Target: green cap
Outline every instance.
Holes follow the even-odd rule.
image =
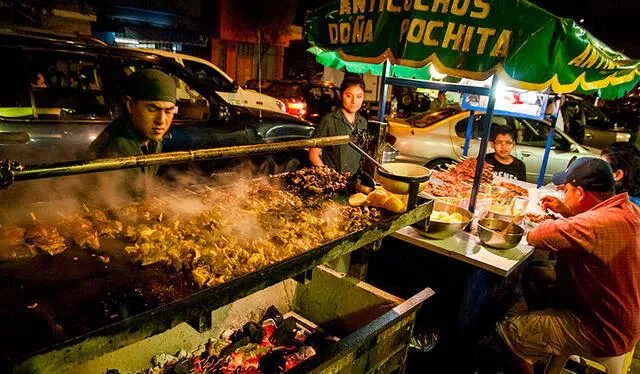
[[[127,81],[127,94],[135,101],[143,100],[144,101],[163,101],[176,103],[176,88],[175,81],[168,74],[156,69],[146,69],[135,72],[128,76]]]

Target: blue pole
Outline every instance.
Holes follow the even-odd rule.
[[[558,94],[554,99],[554,101],[556,106],[553,113],[552,118],[550,129],[546,143],[544,156],[542,162],[538,180],[537,187],[541,187],[544,182],[544,178],[553,141],[557,122],[561,105],[561,98]]]
[[[385,117],[384,119],[385,113],[386,102],[387,90],[387,78],[389,71],[389,60],[385,60],[383,63],[382,73],[378,89],[379,95],[379,102],[378,117],[380,122],[385,122]]]
[[[486,154],[487,146],[491,132],[492,119],[495,105],[495,92],[497,87],[498,79],[497,74],[494,73],[492,81],[487,108],[484,120],[484,129],[477,158],[477,163],[472,191],[469,204],[469,210],[474,213],[475,209],[475,206],[479,189],[482,179],[483,168]]]
[[[463,151],[463,156],[466,157],[468,156],[468,152],[472,133],[473,122],[474,124],[475,111],[471,110],[467,125],[465,141]]]

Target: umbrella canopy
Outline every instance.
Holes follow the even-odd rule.
[[[312,46],[309,50],[317,56],[317,61],[326,66],[358,73],[370,72],[377,75],[382,74],[382,62],[388,58],[392,65],[390,74],[396,77],[430,79],[429,64],[433,65],[441,73],[477,80],[484,80],[496,73],[507,85],[528,90],[543,91],[549,87],[558,94],[576,91],[587,93],[597,92],[603,98],[614,99],[623,95],[635,86],[640,79],[640,60],[632,60],[607,46],[573,21],[558,17],[524,0],[340,0],[330,2],[312,12],[305,22],[305,36]]]

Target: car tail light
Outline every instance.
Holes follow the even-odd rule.
[[[307,107],[306,103],[302,100],[291,99],[287,99],[285,100],[286,106],[286,112],[289,114],[296,116],[303,117],[307,112]]]

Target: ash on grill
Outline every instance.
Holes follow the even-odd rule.
[[[207,343],[202,345],[194,352],[188,354],[183,350],[174,356],[165,353],[155,356],[152,361],[154,367],[146,371],[150,374],[193,373],[216,374],[253,374],[282,373],[294,367],[306,359],[314,355],[317,349],[324,349],[333,342],[327,334],[319,331],[314,331],[293,317],[284,318],[275,306],[271,306],[259,322],[248,322],[240,329],[225,331],[218,340],[210,339]]]

